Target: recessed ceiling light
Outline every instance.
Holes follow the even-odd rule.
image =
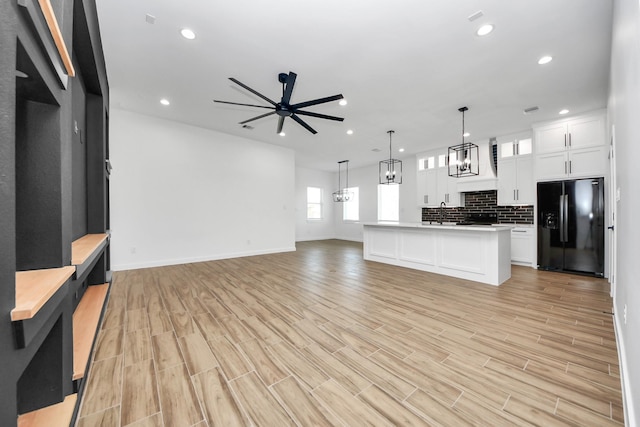
[[[541,65],[547,64],[547,63],[551,62],[553,58],[550,56],[543,56],[538,60],[538,64]]]
[[[283,137],[286,135],[285,132],[283,132],[283,131],[278,134]]]
[[[347,100],[343,98],[343,100],[342,98],[339,102],[339,105],[343,106],[347,105]]]
[[[475,33],[479,36],[484,36],[490,33],[494,30],[494,25],[490,24],[485,24],[478,28],[477,32]]]
[[[29,75],[26,73],[20,70],[15,70],[15,76],[21,78],[25,79],[29,78]]]
[[[196,36],[193,30],[187,28],[183,28],[180,32],[183,37],[189,40],[191,40],[195,39]]]
[[[399,152],[403,152],[406,150],[403,148],[399,148],[398,152],[399,150]]]
[[[348,129],[346,133],[349,135],[352,135],[353,134],[353,130],[349,129],[349,131]]]
[[[470,135],[470,133],[468,132],[466,132],[462,135],[465,137],[469,137]]]
[[[564,115],[570,112],[569,111],[568,109],[563,109],[559,111],[560,116],[561,115]]]
[[[166,106],[170,105],[170,101],[168,99],[164,98],[160,100],[160,103],[165,106]]]

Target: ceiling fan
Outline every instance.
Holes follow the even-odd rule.
[[[271,104],[271,106],[258,105],[216,100],[213,102],[236,105],[270,109],[274,110],[238,123],[242,125],[276,113],[279,117],[276,134],[282,132],[285,117],[289,117],[298,123],[314,135],[318,132],[300,118],[299,115],[307,116],[343,122],[344,118],[306,111],[300,109],[337,100],[343,99],[343,95],[340,94],[308,101],[292,104],[290,102],[297,74],[291,71],[288,73],[279,73],[278,78],[279,82],[282,83],[283,92],[280,102],[277,103],[232,77],[228,78],[233,82]]]

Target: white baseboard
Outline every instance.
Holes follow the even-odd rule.
[[[294,247],[267,249],[269,250],[261,250],[241,252],[230,253],[186,258],[149,261],[139,263],[121,264],[112,265],[112,271],[118,271],[139,269],[192,263],[218,260],[251,256],[296,251],[295,245]]]
[[[627,375],[627,367],[629,366],[625,350],[625,344],[619,331],[621,328],[619,317],[616,312],[614,315],[614,329],[616,340],[618,354],[622,393],[625,421],[625,426],[632,427],[637,427],[634,403],[639,402],[633,398],[631,389],[630,380]]]
[[[328,240],[336,238],[332,236],[309,236],[311,237],[301,238],[296,238],[296,242],[314,241],[321,240]]]

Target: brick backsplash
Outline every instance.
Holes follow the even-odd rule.
[[[488,191],[469,192],[464,193],[465,203],[465,207],[456,207],[444,209],[444,221],[449,222],[458,222],[463,221],[468,214],[483,213],[488,213],[497,214],[499,223],[510,223],[533,224],[534,214],[534,209],[532,205],[522,206],[497,206],[497,190],[490,190]],[[438,221],[439,217],[439,208],[422,208],[422,221]]]

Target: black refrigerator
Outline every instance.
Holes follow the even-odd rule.
[[[581,273],[604,277],[604,178],[572,180],[537,183],[538,219],[538,265],[540,269]]]

